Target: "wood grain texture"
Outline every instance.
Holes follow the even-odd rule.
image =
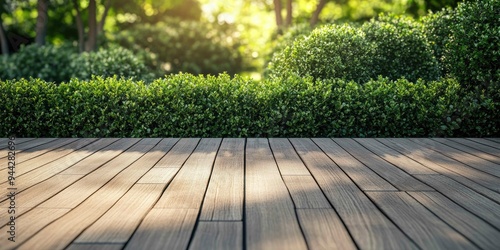
[[[365,191],[369,190],[388,191],[397,191],[397,189],[387,181],[379,176],[369,168],[364,165],[355,158],[341,147],[334,142],[330,139],[324,138],[319,139],[312,139],[326,154],[339,167],[358,185],[360,189]]]
[[[191,250],[234,250],[243,249],[243,222],[216,221],[202,221],[198,223],[198,224],[189,248]]]
[[[387,146],[372,138],[356,138],[355,140],[362,145],[381,158],[405,171],[410,174],[436,174],[438,173],[417,162],[407,157],[403,154]]]
[[[491,224],[496,228],[500,230],[500,204],[497,203],[483,196],[471,189],[447,177],[439,175],[419,175],[415,176],[433,187],[444,195],[469,211]]]
[[[444,143],[448,145],[456,148],[473,154],[477,156],[487,160],[495,163],[500,164],[500,149],[495,148],[491,147],[469,140],[462,138],[449,138],[445,140],[439,140],[439,142]]]
[[[246,152],[246,187],[245,191],[246,203],[246,209],[245,213],[246,223],[246,249],[307,249],[306,243],[302,234],[295,214],[293,202],[283,181],[277,166],[275,162],[267,139],[247,139]]]
[[[477,170],[487,173],[496,177],[497,183],[500,183],[500,165],[491,162],[483,159],[474,155],[468,153],[454,148],[441,143],[439,143],[439,139],[435,140],[427,139],[409,139],[412,141],[424,146],[429,149],[436,151],[446,156],[464,164],[473,170],[475,175]],[[500,186],[499,186],[497,190],[500,190]]]
[[[411,196],[437,216],[478,246],[483,249],[489,249],[493,250],[499,247],[500,232],[480,218],[474,215],[441,194],[436,192],[408,192]]]
[[[71,245],[66,248],[66,250],[119,250],[123,249],[124,245],[125,244],[115,244],[97,243],[93,244],[79,243],[72,243]]]
[[[377,156],[352,139],[348,138],[338,138],[333,140],[346,150],[350,152],[356,159],[371,169],[380,176],[391,183],[395,187],[402,191],[430,191],[434,190],[413,177],[404,171],[398,168]]]
[[[310,249],[320,249],[331,250],[338,249],[340,250],[357,249],[347,230],[341,220],[333,209],[298,209],[297,214],[308,245]]]
[[[473,244],[457,232],[412,198],[406,192],[367,192],[368,195],[387,215],[395,223],[412,239],[423,249],[477,249]]]
[[[328,156],[309,139],[291,139],[292,143],[300,156],[339,215],[346,225],[358,247],[365,249],[415,249],[416,247],[389,219],[384,216],[368,198],[338,166],[334,164]]]
[[[500,143],[499,138],[466,138],[466,139],[479,143],[495,148],[500,149]]]
[[[81,234],[74,242],[79,243],[121,243],[125,244],[139,225],[141,221],[160,196],[164,189],[165,185],[161,184],[136,184],[111,208],[101,217]]]
[[[245,139],[231,139],[225,138],[222,143],[216,158],[213,170],[205,197],[203,203],[203,207],[201,211],[200,220],[242,220],[243,213],[244,185],[244,155]]]
[[[31,249],[35,248],[50,249],[58,249],[68,245],[84,230],[93,223],[113,206],[133,185],[143,175],[158,161],[161,155],[154,151],[150,151],[121,172],[88,198],[61,218],[48,225],[32,238],[22,245],[20,249]],[[143,139],[141,142],[150,149],[157,143],[160,148],[165,146],[157,141],[160,139]]]
[[[153,250],[158,249],[187,249],[192,232],[194,228],[199,210],[197,209],[169,209],[153,208],[144,219],[141,224],[128,243],[125,248],[126,250],[147,249]]]
[[[6,152],[8,152],[7,148],[9,147],[8,142],[10,141],[9,138],[2,138],[3,140],[2,144],[0,144],[0,152],[3,156]],[[36,138],[16,138],[15,140],[15,144],[18,145],[32,141],[36,140]]]
[[[434,156],[436,153],[429,152],[428,150],[423,147],[405,140],[397,139],[377,139],[377,140],[390,147],[400,152],[418,162],[433,170],[438,173],[448,177],[456,181],[493,200],[500,203],[500,193],[494,191],[472,180],[478,178],[472,178],[466,175],[461,175],[453,171],[452,172],[453,165],[448,165],[451,169],[443,167],[437,164],[434,160]]]
[[[154,168],[180,168],[191,154],[198,144],[200,140],[199,138],[184,138],[179,140],[168,154],[164,157],[156,164],[155,164]]]
[[[296,153],[293,147],[287,138],[269,138],[269,143],[273,153],[275,159],[282,176],[293,175],[310,175],[310,173],[301,161],[300,157]]]
[[[203,138],[194,151],[184,164],[154,207],[157,208],[172,208],[197,209],[201,207],[201,206],[211,173],[215,157],[222,139],[215,139]]]
[[[38,138],[40,139],[33,140],[26,143],[18,144],[20,145],[15,145],[16,161],[18,164],[24,160],[29,159],[28,155],[35,153],[35,154],[43,148],[48,148],[44,145],[49,143],[49,150],[52,143],[57,138]],[[0,162],[3,162],[7,156],[7,152],[11,151],[6,148],[6,151],[0,150]],[[8,146],[8,138],[4,142],[0,141],[0,146]],[[68,140],[70,139],[58,139],[61,141]],[[74,137],[72,140],[73,141],[77,140]],[[3,165],[0,165],[0,168],[3,168]]]
[[[312,176],[282,176],[294,202],[296,208],[331,208],[331,206]]]
[[[174,168],[154,168],[154,167],[148,171],[138,182],[139,183],[151,183],[162,184],[166,184],[170,183],[170,182],[178,171],[178,169]]]

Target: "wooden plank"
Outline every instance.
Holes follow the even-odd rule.
[[[440,155],[435,153],[429,152],[426,148],[410,142],[408,140],[396,139],[376,139],[384,144],[404,154],[414,160],[439,173],[457,181],[497,202],[500,203],[500,194],[488,188],[473,181],[473,180],[478,178],[471,178],[466,175],[460,175],[453,171],[452,167],[453,167],[452,163],[449,164],[449,168],[445,168],[435,162],[435,155]],[[441,157],[451,160],[451,159],[441,155]]]
[[[306,249],[307,247],[296,217],[293,203],[284,184],[268,143],[267,139],[259,138],[261,139],[247,139],[246,152],[246,186],[245,190],[246,204],[245,216],[246,222],[246,249]]]
[[[145,249],[155,250],[156,249],[187,249],[192,232],[194,228],[199,210],[197,209],[175,209],[153,208],[144,219],[128,243],[125,248],[126,250]]]
[[[156,164],[155,164],[154,168],[180,168],[184,164],[186,160],[191,154],[198,144],[200,140],[199,138],[184,138],[179,141],[168,155],[169,156],[163,158]]]
[[[125,244],[132,235],[142,220],[160,196],[163,190],[166,185],[162,184],[136,184],[109,210],[93,224],[82,233],[74,242],[79,243],[121,243]]]
[[[368,198],[336,164],[317,146],[309,139],[290,139],[299,155],[302,159],[337,212],[346,225],[358,247],[362,249],[413,249],[417,247],[385,216],[384,216]]]
[[[7,138],[0,138],[0,148],[8,147],[7,144],[7,142],[10,140]]]
[[[152,150],[121,172],[104,186],[78,206],[73,209],[64,216],[48,225],[22,245],[20,249],[32,249],[36,248],[45,249],[58,249],[69,245],[79,234],[93,223],[112,207],[133,185],[143,175],[161,158],[163,152]],[[159,139],[143,139],[140,143],[144,143],[144,145],[148,145],[151,149]],[[158,143],[156,147],[166,147],[162,143]]]
[[[10,141],[9,138],[3,138],[6,140],[1,144],[0,145],[0,154],[1,152],[3,156],[4,154],[4,152],[8,152],[7,147],[8,149],[8,142]],[[19,146],[21,144],[26,143],[37,139],[35,138],[16,138],[15,140],[15,144]]]
[[[82,169],[82,166],[87,166],[98,169],[92,172],[40,205],[40,207],[51,208],[74,208],[103,186],[125,168],[129,166],[138,159],[143,156],[146,152],[152,148],[150,145],[141,143],[140,139],[127,139],[124,141],[129,141],[134,145],[124,152],[118,148],[109,153],[111,157],[115,157],[110,161],[101,166],[99,160],[106,156],[106,154],[99,154],[93,159],[89,159],[89,162],[94,164],[87,165],[84,160],[76,169]],[[86,172],[81,170],[76,172]],[[117,154],[121,154],[116,157]]]
[[[42,166],[23,175],[16,177],[16,186],[18,190],[18,193],[47,179],[63,171],[67,168],[91,155],[98,150],[107,146],[117,139],[100,139],[96,141],[93,139],[79,139],[71,148],[72,153]],[[16,167],[17,171],[22,171],[30,166],[29,161],[20,164],[27,164],[22,168]],[[8,183],[0,183],[0,189],[4,189],[8,187]],[[0,201],[6,200],[4,198]]]
[[[438,173],[417,162],[409,158],[395,150],[385,145],[374,139],[370,138],[356,138],[355,140],[362,145],[368,149],[379,157],[396,166],[410,174],[436,174]]]
[[[229,250],[233,250],[243,249],[243,222],[219,221],[218,222],[212,221],[203,221],[199,222],[194,234],[194,236],[189,248],[191,250],[222,250],[226,249]]]
[[[170,182],[178,171],[178,169],[174,168],[154,168],[154,167],[148,171],[138,182],[144,184],[148,183],[153,184],[165,184],[170,183]]]
[[[408,192],[411,196],[437,216],[451,226],[478,246],[483,249],[497,249],[499,244],[500,232],[490,225],[458,205],[441,194],[436,192]]]
[[[211,173],[215,157],[222,139],[215,139],[203,138],[194,151],[184,164],[154,207],[157,208],[174,208],[197,209],[201,207],[204,196]]]
[[[336,213],[334,209],[298,209],[297,212],[301,227],[305,235],[308,245],[310,249],[320,249],[331,250],[338,249],[340,250],[357,249],[346,228]]]
[[[296,208],[331,208],[331,206],[316,182],[312,176],[291,176],[282,176],[294,202]]]
[[[31,212],[27,214],[22,216],[16,217],[16,233],[15,244],[5,238],[7,237],[8,226],[1,227],[1,231],[4,235],[1,240],[2,240],[2,244],[0,244],[0,249],[12,249],[18,247],[32,236],[42,229],[45,225],[67,213],[70,209],[56,209],[34,208]]]
[[[55,138],[39,138],[22,144],[16,145],[15,144],[16,162],[21,162],[18,160],[22,160],[19,158],[22,158],[21,153],[29,153],[35,151],[37,151],[37,148],[53,141],[57,139]],[[8,156],[6,152],[10,151],[7,148],[6,150],[2,150],[0,153],[0,161]],[[8,145],[8,140],[3,143],[0,144],[1,145]],[[77,139],[72,139],[75,140]]]
[[[410,139],[410,140],[419,144],[442,154],[450,158],[462,163],[472,169],[474,175],[476,170],[479,170],[497,177],[496,182],[500,183],[500,165],[496,164],[473,155],[454,148],[440,143],[430,139]],[[500,186],[499,186],[497,190],[500,190]]]
[[[447,144],[448,146],[452,146],[463,151],[470,152],[475,155],[482,158],[495,163],[500,164],[500,149],[493,148],[479,143],[462,138],[449,138],[446,140],[439,140],[439,142]],[[454,142],[452,145],[450,141]]]
[[[273,154],[278,166],[282,176],[293,175],[310,175],[309,171],[304,165],[301,160],[296,153],[293,147],[287,138],[269,138],[269,143],[271,147]]]
[[[139,150],[140,147],[148,147],[143,143],[136,144],[142,140],[138,138],[129,138],[125,139],[120,139],[112,144],[104,148],[97,151],[90,156],[75,164],[61,173],[62,174],[83,174],[85,175],[92,172],[115,158],[121,154],[125,151],[129,149],[132,151]],[[134,148],[133,146],[137,144]]]
[[[483,196],[471,189],[447,177],[439,175],[416,175],[416,177],[425,182],[453,201],[494,226],[498,229],[500,229],[500,204],[497,203]]]
[[[487,146],[495,148],[500,149],[500,142],[498,138],[467,138],[465,139],[469,140],[486,145]]]
[[[124,245],[125,244],[115,244],[99,243],[93,244],[77,243],[73,243],[68,247],[64,249],[69,250],[97,250],[95,249],[102,250],[119,250],[123,249]]]
[[[358,160],[371,169],[380,176],[402,191],[431,191],[434,190],[405,172],[375,155],[371,152],[352,139],[348,138],[337,138],[333,140]]]
[[[368,195],[385,213],[395,223],[412,239],[423,249],[477,249],[474,245],[460,234],[412,198],[406,192],[367,192]]]
[[[342,148],[330,139],[326,138],[313,139],[313,140],[333,162],[329,164],[336,164],[364,191],[370,190],[387,191],[397,191],[397,189],[387,181],[376,174],[369,168],[364,165]]]
[[[73,158],[84,148],[89,149],[87,148],[95,147],[94,143],[98,143],[96,145],[106,144],[108,145],[112,143],[118,139],[103,139],[99,140],[95,139],[80,139],[78,140],[66,145],[63,150],[52,150],[47,153],[40,156],[23,162],[16,165],[16,176],[20,177],[25,174],[55,161],[64,162],[65,159],[69,159]],[[1,183],[5,183],[5,181],[0,179]],[[3,169],[2,173],[7,170]]]
[[[203,203],[203,207],[200,216],[200,220],[242,220],[243,211],[244,187],[244,153],[245,139],[226,139],[223,140],[216,158],[213,170],[205,197]]]

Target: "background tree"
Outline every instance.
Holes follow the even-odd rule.
[[[41,45],[39,46],[45,45],[46,38],[47,32],[48,14],[49,0],[38,0],[37,3],[37,11],[38,13],[36,25],[36,35],[35,40],[36,44]]]

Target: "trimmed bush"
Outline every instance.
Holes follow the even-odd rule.
[[[32,45],[22,47],[18,52],[4,59],[3,66],[0,66],[1,73],[0,74],[0,79],[16,79],[33,77],[42,79],[46,81],[59,83],[60,82],[70,80],[78,70],[74,62],[77,57],[76,49],[67,45],[61,47],[51,46],[53,45],[39,46],[34,44]]]
[[[20,137],[268,137],[400,137],[455,136],[500,136],[498,120],[490,119],[499,105],[485,95],[479,97],[466,93],[455,80],[448,79],[428,82],[422,81],[414,83],[404,79],[394,81],[384,78],[368,81],[363,85],[339,79],[316,81],[311,78],[288,77],[260,83],[237,77],[231,78],[227,75],[202,77],[185,74],[179,74],[156,80],[149,85],[125,79],[97,77],[88,81],[72,80],[57,86],[38,79],[10,81],[0,81],[0,113],[1,117],[0,132],[2,137],[14,134]]]
[[[366,81],[374,74],[371,68],[373,51],[372,45],[367,41],[364,33],[360,30],[345,24],[343,25],[330,25],[315,29],[310,35],[304,38],[298,39],[290,46],[286,47],[284,51],[274,56],[268,68],[268,73],[270,77],[285,77],[289,75],[311,76],[315,79],[329,79],[338,78],[360,82]]]
[[[173,73],[184,72],[196,74],[215,74],[226,72],[229,74],[234,74],[240,72],[242,68],[242,56],[238,49],[239,45],[237,37],[231,36],[224,31],[225,26],[219,26],[192,21],[184,21],[180,22],[175,19],[167,19],[163,22],[160,22],[154,25],[146,24],[141,24],[125,30],[116,35],[114,39],[120,45],[133,51],[144,59],[148,67],[162,75]]]
[[[409,18],[381,15],[377,20],[373,19],[369,22],[365,23],[361,28],[366,34],[366,39],[374,44],[374,53],[372,70],[375,70],[371,78],[375,78],[379,75],[395,80],[403,77],[411,81],[416,81],[420,78],[426,80],[437,80],[439,76],[438,62],[434,56],[433,52],[425,35],[421,24]]]

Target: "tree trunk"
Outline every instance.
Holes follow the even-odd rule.
[[[97,29],[97,34],[99,35],[103,34],[104,30],[104,27],[105,23],[109,10],[111,6],[111,0],[107,0],[105,3],[105,7],[104,12],[99,23],[98,30]]]
[[[319,16],[322,10],[325,6],[328,1],[329,0],[320,0],[310,20],[310,24],[312,28],[313,27],[317,24],[319,20]]]
[[[37,45],[41,46],[45,45],[46,36],[47,30],[48,14],[48,10],[49,0],[38,0],[37,9],[38,13],[36,27],[36,34],[35,41]]]
[[[76,20],[78,35],[78,41],[79,51],[80,53],[84,51],[85,45],[84,28],[80,10],[77,0],[74,0],[72,1],[77,14],[76,15]]]
[[[0,35],[1,53],[3,55],[9,55],[9,46],[5,31],[3,27],[3,23],[1,19],[0,20]]]
[[[276,18],[276,22],[278,29],[281,29],[283,25],[283,20],[281,10],[282,10],[281,1],[282,0],[273,0],[274,2],[275,12]]]
[[[286,26],[291,26],[292,22],[292,17],[293,19],[292,14],[293,13],[292,6],[292,0],[287,0],[286,10],[287,10],[286,22]]]
[[[89,29],[88,38],[86,46],[86,51],[95,51],[97,48],[97,26],[96,5],[96,0],[90,0],[88,10],[89,8]]]

